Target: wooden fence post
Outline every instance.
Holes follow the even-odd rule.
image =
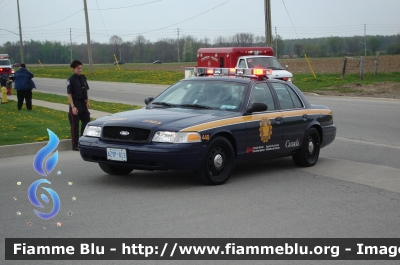
[[[361,56],[360,65],[360,78],[362,81],[364,77],[364,73],[365,57],[363,56]]]
[[[378,51],[376,55],[375,63],[374,74],[375,75],[377,75],[378,69],[379,60],[380,52]]]
[[[347,62],[347,58],[345,56],[344,59],[342,71],[341,79],[344,79],[346,66]]]

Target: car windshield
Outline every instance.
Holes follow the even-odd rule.
[[[278,60],[274,57],[254,57],[250,58],[247,58],[247,63],[249,68],[254,68],[273,69],[283,69],[281,65]]]
[[[201,110],[204,109],[212,109],[235,112],[239,111],[244,102],[246,84],[226,81],[209,81],[205,80],[185,80],[177,83],[165,91],[154,100],[151,103],[149,107],[154,108],[160,108],[175,107],[197,109]]]
[[[5,66],[11,65],[11,64],[10,60],[6,59],[4,60],[0,60],[0,65],[4,65]]]

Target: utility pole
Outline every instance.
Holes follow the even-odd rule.
[[[365,56],[367,56],[367,47],[366,44],[367,46],[366,39],[366,24],[364,24],[364,40],[365,52]]]
[[[177,28],[178,40],[178,64],[180,61],[180,52],[179,37],[179,28]]]
[[[71,27],[70,30],[70,57],[72,57],[70,59],[72,64],[73,59],[72,58],[73,58],[72,53],[72,40],[71,31]]]
[[[84,8],[85,12],[86,28],[87,42],[88,52],[88,56],[90,68],[90,74],[93,74],[93,68],[92,53],[91,49],[90,34],[89,26],[88,15],[86,0],[84,0]]]
[[[18,17],[19,23],[19,28],[20,44],[21,59],[21,63],[24,63],[24,55],[23,48],[22,35],[22,31],[20,15],[19,2],[19,0],[17,0]]]
[[[266,42],[266,46],[269,47],[272,45],[272,41],[271,24],[271,11],[270,0],[264,0],[265,8],[265,30]]]
[[[277,29],[275,26],[275,34],[276,48],[276,58],[278,58],[278,42],[277,39],[278,41],[277,35],[278,37],[277,33]]]
[[[121,54],[121,48],[119,48],[119,60],[122,61]]]

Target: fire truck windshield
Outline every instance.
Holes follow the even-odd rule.
[[[248,69],[249,68],[255,68],[270,69],[281,70],[283,69],[281,65],[278,60],[274,57],[253,57],[251,58],[247,58]]]
[[[11,64],[10,60],[6,59],[2,59],[1,61],[0,59],[0,65],[7,66],[11,66]]]

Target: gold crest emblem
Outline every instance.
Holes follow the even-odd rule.
[[[267,117],[263,117],[260,122],[260,129],[259,127],[261,141],[264,143],[268,142],[271,137],[272,133],[272,126],[270,121]]]

